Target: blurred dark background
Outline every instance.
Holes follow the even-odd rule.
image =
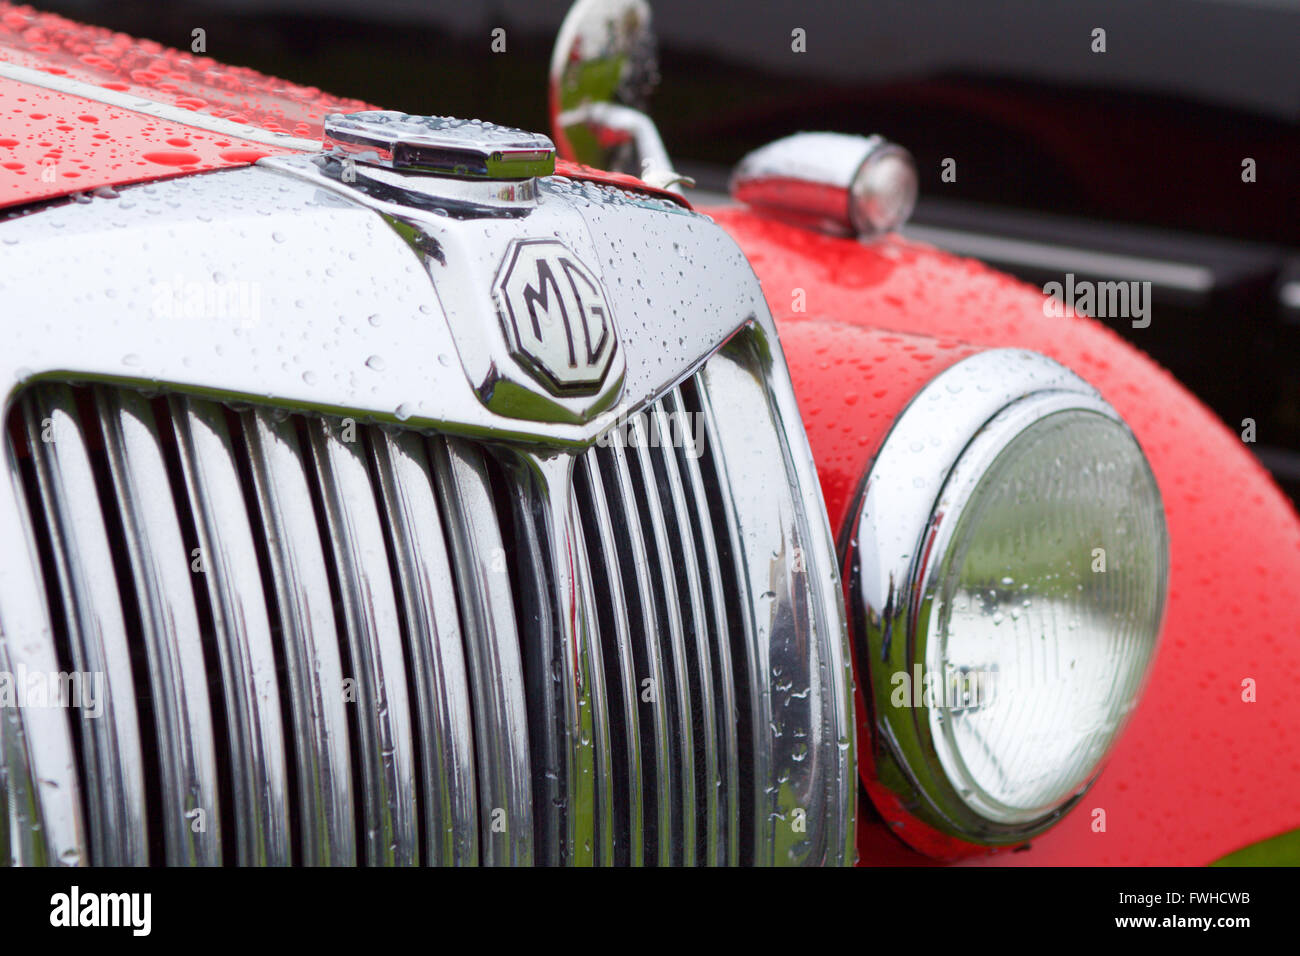
[[[1078,278],[1153,281],[1151,326],[1135,330],[1127,318],[1106,323],[1167,366],[1240,434],[1244,418],[1257,422],[1256,452],[1296,501],[1300,493],[1300,0],[864,0],[657,0],[653,5],[663,79],[651,111],[680,170],[694,174],[705,190],[725,191],[727,171],[747,150],[802,128],[881,133],[909,148],[921,171],[922,199],[909,232],[916,237],[987,261],[1039,285],[1071,271]],[[194,28],[206,30],[207,55],[389,108],[483,118],[531,129],[548,131],[546,79],[551,47],[568,0],[205,0],[44,0],[35,6],[188,50]],[[506,52],[492,53],[491,33],[506,29]],[[941,181],[942,163],[956,159],[956,182]],[[791,33],[806,31],[806,53],[792,51]],[[1256,182],[1242,182],[1242,162],[1255,160]],[[1093,52],[1096,28],[1105,29],[1105,53]]]

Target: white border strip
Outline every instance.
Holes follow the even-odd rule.
[[[322,142],[272,132],[259,127],[243,124],[143,98],[129,93],[111,90],[66,77],[48,73],[0,60],[0,75],[27,84],[77,96],[148,115],[171,122],[249,141],[308,152],[321,152]]]

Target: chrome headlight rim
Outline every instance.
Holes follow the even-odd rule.
[[[1018,349],[992,349],[972,355],[943,371],[922,388],[895,421],[867,471],[850,526],[846,565],[855,656],[870,739],[863,742],[862,768],[871,792],[889,791],[891,803],[926,830],[977,848],[1018,845],[1050,828],[1076,805],[1100,775],[1100,762],[1067,799],[1038,813],[1016,813],[998,820],[996,807],[976,809],[968,793],[964,799],[948,769],[961,762],[936,735],[929,706],[891,707],[892,678],[901,670],[917,678],[932,664],[930,617],[961,517],[991,465],[1020,436],[1051,417],[1075,412],[1099,417],[1122,428],[1137,443],[1123,418],[1081,377],[1041,353]],[[1155,637],[1131,702],[1135,705],[1155,657],[1167,595],[1168,538],[1158,487],[1152,476],[1161,545]],[[909,821],[891,820],[907,837]]]

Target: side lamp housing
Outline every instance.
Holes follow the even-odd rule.
[[[778,140],[748,154],[735,169],[729,186],[732,197],[763,214],[831,235],[872,239],[900,228],[909,219],[917,199],[918,181],[914,162],[908,151],[878,135],[869,137],[829,132],[804,132]]]

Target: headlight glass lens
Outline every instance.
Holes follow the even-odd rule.
[[[1156,645],[1165,598],[1167,542],[1159,492],[1144,455],[1127,428],[1107,415],[1075,407],[1039,417],[1007,443],[973,441],[952,471],[937,508],[936,560],[931,564],[924,594],[929,613],[920,620],[926,670],[945,697],[927,712],[935,754],[962,801],[986,820],[1012,825],[1041,818],[1084,788],[1134,705]],[[945,528],[941,515],[946,510],[957,517]]]

